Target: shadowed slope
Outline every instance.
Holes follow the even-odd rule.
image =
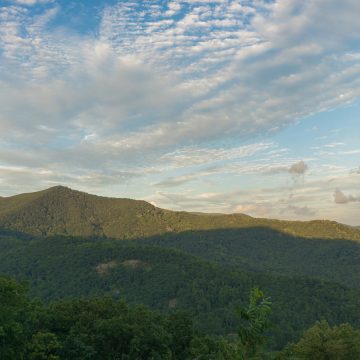
[[[306,238],[298,236],[297,237],[266,227],[249,227],[247,228],[234,228],[200,231],[188,231],[177,233],[170,233],[139,240],[139,244],[153,245],[180,250],[227,267],[239,269],[283,275],[304,276],[337,282],[344,285],[360,289],[360,243],[343,239]]]
[[[356,326],[360,326],[360,290],[349,289],[339,284],[295,276],[284,276],[226,268],[179,251],[155,246],[140,246],[135,242],[55,237],[45,239],[26,241],[0,252],[0,272],[10,275],[22,280],[30,280],[32,295],[40,297],[47,301],[69,297],[108,295],[117,298],[124,298],[131,303],[142,303],[163,311],[171,311],[175,309],[184,309],[190,311],[194,317],[197,328],[210,334],[224,334],[235,331],[237,325],[234,310],[238,304],[246,304],[249,291],[253,286],[260,286],[272,300],[274,304],[272,319],[274,325],[271,330],[275,338],[274,348],[279,348],[289,341],[297,338],[302,331],[319,319],[326,319],[331,323],[349,322]]]

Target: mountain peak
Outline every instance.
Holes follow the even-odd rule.
[[[60,185],[56,185],[47,189],[49,190],[64,189],[72,190],[72,189],[66,186]]]
[[[45,190],[47,192],[73,192],[77,190],[74,190],[69,187],[61,185],[58,185],[51,187]]]
[[[66,186],[61,185],[57,185],[39,192],[42,193],[48,196],[60,197],[62,196],[73,197],[96,196],[80,190],[76,190]]]

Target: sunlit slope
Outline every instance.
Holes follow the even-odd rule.
[[[326,221],[295,222],[253,218],[242,214],[221,215],[217,214],[197,214],[186,212],[176,212],[158,208],[144,201],[101,197],[69,189],[65,187],[58,186],[43,191],[4,198],[0,198],[0,224],[1,228],[37,235],[47,236],[54,235],[96,236],[126,239],[145,237],[172,232],[180,232],[190,230],[201,230],[254,227],[266,227],[297,236],[317,238],[330,238],[354,240],[360,241],[360,230],[334,222]]]

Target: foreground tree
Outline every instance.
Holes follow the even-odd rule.
[[[26,297],[26,289],[23,285],[18,283],[14,280],[6,277],[0,277],[0,359],[5,360],[11,360],[22,359],[28,335],[29,319],[29,313],[30,303]]]
[[[304,333],[303,337],[295,344],[291,344],[286,347],[283,352],[279,355],[278,359],[306,359],[329,360],[356,360],[360,359],[360,331],[354,329],[350,324],[343,324],[331,327],[326,321],[319,321]]]
[[[241,325],[238,331],[238,335],[240,340],[239,355],[239,359],[263,359],[264,355],[262,352],[266,339],[265,332],[270,326],[269,317],[271,310],[271,303],[270,299],[265,297],[263,292],[257,288],[251,290],[249,301],[249,304],[247,308],[240,308],[238,311],[241,321]]]

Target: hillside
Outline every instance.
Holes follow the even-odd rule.
[[[249,291],[254,286],[260,286],[274,303],[273,308],[271,335],[274,339],[273,348],[280,348],[289,341],[295,339],[318,319],[326,319],[331,323],[349,322],[358,327],[360,326],[360,290],[352,290],[334,283],[299,277],[279,276],[262,273],[228,269],[179,251],[151,246],[137,246],[122,242],[89,240],[73,238],[55,237],[54,238],[24,241],[0,252],[0,273],[14,276],[19,280],[30,280],[32,296],[48,301],[71,297],[110,295],[111,297],[125,299],[131,304],[143,303],[155,309],[167,312],[180,309],[190,311],[198,330],[211,334],[225,334],[235,331],[237,324],[234,315],[235,307],[246,304]],[[0,236],[0,245],[3,240]]]
[[[216,214],[200,214],[170,211],[158,208],[144,201],[124,199],[107,198],[88,194],[60,186],[56,186],[47,190],[0,199],[0,225],[3,229],[21,232],[38,236],[64,235],[77,236],[92,236],[122,239],[132,239],[167,233],[175,233],[190,230],[206,230],[234,228],[264,227],[280,231],[295,236],[330,239],[343,239],[360,241],[360,230],[334,222],[321,220],[307,222],[260,219],[241,214],[220,215]]]
[[[153,245],[180,250],[226,267],[251,271],[271,273],[277,275],[283,274],[296,276],[298,275],[337,282],[346,286],[360,289],[360,246],[359,242],[343,239],[328,239],[314,237],[310,239],[298,236],[294,236],[266,227],[250,227],[246,228],[235,228],[195,231],[188,231],[177,233],[168,233],[137,241],[141,244]]]
[[[347,322],[360,327],[360,229],[328,221],[295,222],[253,218],[242,214],[220,215],[169,211],[158,208],[144,201],[100,197],[58,186],[43,191],[0,198],[0,273],[31,282],[30,294],[47,302],[69,297],[108,296],[125,299],[131,304],[143,303],[154,309],[169,312],[179,309],[190,311],[198,330],[212,334],[225,334],[233,332],[236,325],[233,316],[235,307],[247,301],[248,293],[253,286],[259,286],[274,302],[272,335],[274,339],[273,348],[280,348],[287,342],[296,338],[317,320],[326,319],[332,324]]]

